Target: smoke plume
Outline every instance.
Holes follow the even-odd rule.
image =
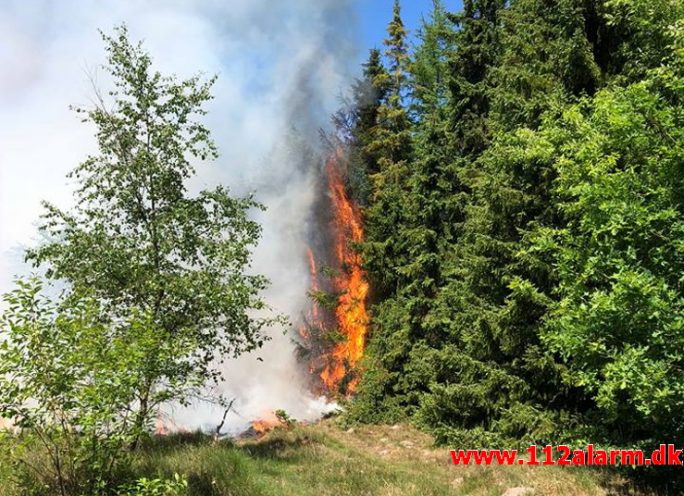
[[[219,1],[146,0],[96,1],[7,0],[0,12],[0,237],[0,293],[10,289],[13,275],[27,272],[21,261],[23,247],[35,243],[41,200],[48,200],[62,207],[70,206],[73,186],[64,175],[95,149],[92,127],[82,124],[67,106],[88,104],[92,96],[89,75],[102,87],[108,86],[104,72],[96,70],[105,59],[97,28],[110,32],[113,26],[126,22],[133,39],[143,39],[159,70],[185,78],[199,71],[219,75],[207,119],[222,156],[216,163],[198,166],[198,177],[191,188],[210,187],[218,183],[228,185],[236,196],[254,192],[268,210],[257,215],[264,228],[263,238],[255,253],[254,270],[269,276],[273,284],[265,296],[270,305],[296,322],[306,307],[309,276],[305,254],[317,189],[319,128],[325,126],[342,90],[350,85],[351,61],[356,61],[353,0],[247,0]],[[311,396],[295,356],[291,337],[274,328],[271,340],[263,349],[225,364],[226,383],[222,392],[235,399],[236,414],[228,416],[227,429],[236,430],[270,410],[282,408],[298,419],[314,418],[327,408],[324,401]],[[173,410],[174,420],[187,428],[203,426],[219,422],[221,413],[200,403],[189,410]]]

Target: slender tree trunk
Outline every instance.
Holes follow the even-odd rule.
[[[130,446],[130,450],[134,451],[138,448],[141,436],[144,430],[146,420],[149,413],[149,397],[151,386],[146,385],[140,397],[140,406],[134,422],[134,428],[135,436],[133,441]]]

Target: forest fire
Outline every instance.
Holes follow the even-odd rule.
[[[324,368],[320,373],[320,378],[329,392],[338,392],[342,390],[348,395],[355,391],[359,378],[351,375],[363,355],[368,327],[368,317],[366,309],[366,302],[369,286],[362,268],[362,258],[352,245],[363,241],[364,235],[360,213],[347,194],[341,171],[343,155],[339,150],[327,160],[326,169],[333,212],[333,243],[335,262],[339,269],[332,282],[338,298],[335,310],[335,321],[341,338],[326,355]]]

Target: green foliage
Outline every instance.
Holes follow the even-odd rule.
[[[118,490],[117,496],[183,496],[187,494],[188,490],[188,480],[174,473],[174,479],[172,480],[142,478],[134,483],[123,487]]]
[[[669,55],[673,39],[670,26],[684,15],[684,6],[679,0],[605,0],[597,4],[596,11],[605,21],[606,26],[598,34],[596,45],[597,58],[604,68],[619,79],[628,82],[635,82],[645,77],[648,70],[659,66]]]
[[[369,131],[369,139],[365,145],[366,151],[376,159],[375,172],[369,175],[371,191],[368,207],[364,211],[367,229],[367,240],[362,249],[365,255],[364,260],[374,278],[374,289],[380,294],[393,290],[397,283],[394,267],[402,255],[402,237],[397,227],[402,225],[406,214],[406,209],[403,202],[405,182],[409,174],[408,163],[411,153],[411,129],[409,115],[403,103],[403,98],[406,91],[406,71],[407,61],[406,32],[400,14],[399,2],[395,1],[393,18],[388,27],[388,37],[385,41],[385,54],[388,64],[388,70],[379,72],[374,81],[374,85],[387,89],[384,97],[377,109],[376,121]]]
[[[568,108],[557,122],[549,122],[543,131],[556,146],[558,175],[555,188],[565,222],[562,228],[537,230],[532,236],[530,251],[536,251],[553,261],[559,275],[558,300],[547,319],[543,336],[550,349],[560,353],[569,362],[568,381],[590,392],[608,425],[621,423],[621,436],[636,441],[659,435],[678,438],[683,434],[681,413],[684,400],[681,345],[684,339],[684,295],[682,286],[684,223],[681,155],[684,144],[682,130],[682,73],[675,68],[652,71],[644,81],[624,87],[605,90],[584,105]],[[676,67],[683,59],[675,57],[672,61]]]
[[[103,36],[109,57],[108,69],[115,83],[111,105],[102,101],[93,109],[76,109],[97,127],[99,153],[87,159],[71,173],[80,186],[76,194],[76,207],[69,213],[47,204],[42,227],[49,241],[27,255],[30,260],[47,268],[47,277],[67,281],[72,299],[78,299],[85,290],[98,300],[110,321],[135,313],[144,315],[155,328],[139,390],[139,425],[143,424],[159,403],[171,400],[182,401],[207,382],[221,379],[214,361],[259,347],[264,340],[260,330],[273,320],[250,317],[249,311],[266,309],[258,294],[268,284],[264,277],[244,273],[250,262],[250,249],[260,236],[260,227],[246,215],[250,208],[261,207],[251,199],[233,199],[225,187],[203,191],[193,197],[187,193],[186,182],[195,174],[191,159],[213,158],[217,154],[208,129],[195,119],[205,113],[202,106],[209,98],[212,81],[202,82],[196,77],[181,82],[153,71],[151,58],[140,46],[129,43],[125,28],[118,29],[116,37]]]
[[[339,299],[339,294],[333,292],[329,292],[321,290],[312,290],[307,293],[309,297],[314,303],[322,308],[329,310],[333,310],[337,307]]]
[[[682,95],[684,4],[674,1],[468,0],[459,14],[446,13],[439,1],[419,32],[418,43],[403,66],[396,57],[397,9],[389,30],[388,75],[405,68],[379,109],[370,146],[388,152],[379,158],[365,219],[368,238],[363,251],[373,290],[372,325],[362,383],[346,417],[354,421],[393,421],[407,417],[436,434],[438,440],[463,447],[541,443],[581,439],[625,445],[681,436],[682,259]]]
[[[433,433],[439,442],[465,448],[575,442],[630,446],[681,440],[684,435],[684,161],[684,4],[678,0],[465,0],[462,12],[449,14],[439,0],[434,0],[432,14],[422,23],[414,50],[409,50],[399,2],[395,1],[384,52],[372,50],[346,107],[334,116],[336,144],[347,152],[346,188],[362,209],[367,237],[359,247],[371,284],[371,331],[357,396],[349,403],[345,421],[394,422],[408,419]],[[260,347],[263,327],[274,320],[249,317],[266,306],[259,298],[265,278],[245,273],[260,227],[248,219],[248,209],[261,207],[250,198],[233,199],[223,187],[191,197],[185,187],[196,161],[216,157],[208,131],[199,121],[213,80],[176,81],[152,71],[150,57],[138,46],[130,45],[124,29],[106,40],[115,87],[112,105],[79,111],[96,126],[100,152],[73,171],[79,184],[76,208],[66,213],[48,204],[43,226],[48,243],[29,253],[29,259],[46,268],[48,277],[68,284],[57,304],[43,297],[38,281],[24,281],[9,295],[0,348],[0,409],[24,430],[15,458],[25,463],[19,474],[38,473],[43,484],[70,493],[80,484],[101,491],[126,457],[125,449],[145,432],[154,409],[164,401],[184,399],[217,376],[214,359]],[[183,480],[141,479],[126,490],[135,494],[173,494],[183,490]],[[25,446],[39,446],[49,462],[32,470]],[[333,307],[338,295],[312,291],[311,298],[324,307]],[[293,422],[284,411],[276,413],[285,424]]]
[[[131,346],[129,327],[140,331],[137,344],[143,344],[144,334],[154,332],[143,315],[132,315],[125,321],[111,326],[103,323],[96,299],[84,296],[77,302],[53,303],[41,294],[42,284],[37,280],[19,281],[15,290],[4,297],[8,307],[0,323],[3,331],[0,349],[0,413],[22,431],[23,448],[17,447],[13,453],[18,476],[27,471],[26,476],[39,479],[41,484],[60,494],[95,494],[105,488],[126,458],[128,447],[141,433],[132,421],[129,408],[133,405],[147,358],[143,346]],[[36,449],[45,455],[34,460],[29,457]]]
[[[174,401],[185,405],[191,396],[222,379],[217,364],[226,358],[259,347],[264,341],[263,327],[283,319],[269,317],[260,295],[268,280],[249,271],[252,249],[260,235],[260,226],[248,217],[248,210],[262,207],[250,198],[234,199],[223,186],[190,196],[185,185],[194,175],[193,162],[217,156],[208,129],[199,121],[213,81],[202,82],[197,76],[181,82],[152,70],[152,58],[138,45],[132,45],[123,26],[113,38],[103,34],[114,88],[107,98],[98,94],[95,108],[76,110],[95,126],[99,151],[76,168],[70,176],[76,179],[75,207],[68,212],[46,203],[41,229],[47,242],[26,254],[29,261],[45,269],[46,278],[65,288],[53,301],[41,295],[42,283],[36,280],[19,281],[16,290],[5,296],[9,307],[0,324],[0,415],[21,428],[26,445],[38,445],[47,455],[40,466],[34,466],[18,451],[16,458],[54,494],[97,494],[111,490],[114,473],[122,466],[127,451],[151,430],[151,423],[161,403]],[[141,494],[173,494],[174,485],[141,480],[136,490]]]
[[[290,416],[285,410],[279,409],[274,412],[276,417],[281,423],[284,426],[290,428],[294,426],[297,422],[297,420]]]

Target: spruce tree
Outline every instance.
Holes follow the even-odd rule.
[[[387,94],[386,81],[385,75],[386,71],[382,63],[380,50],[374,48],[370,50],[368,59],[363,65],[363,76],[355,81],[352,88],[352,100],[349,107],[338,112],[334,118],[335,125],[338,135],[344,135],[344,140],[349,158],[347,185],[351,198],[362,207],[367,206],[370,200],[371,190],[371,183],[370,176],[378,172],[379,168],[379,155],[380,151],[368,146],[371,142],[374,130],[378,124],[378,115],[379,109]]]
[[[402,21],[399,1],[395,0],[392,19],[388,26],[388,36],[384,43],[388,70],[380,72],[374,80],[376,86],[386,89],[385,97],[377,111],[377,125],[371,130],[369,143],[365,147],[365,152],[377,158],[378,171],[371,175],[371,200],[366,212],[367,241],[364,251],[366,264],[373,280],[377,298],[395,292],[399,284],[396,267],[402,257],[404,243],[399,234],[399,228],[405,221],[406,182],[409,174],[409,163],[411,155],[411,123],[402,99],[406,91],[406,70],[407,58],[406,31]]]
[[[385,42],[385,56],[387,69],[374,79],[375,85],[385,90],[384,98],[378,109],[376,126],[371,130],[369,143],[365,146],[365,152],[377,158],[377,171],[371,175],[371,194],[369,204],[365,210],[366,240],[361,248],[373,292],[373,329],[363,390],[360,394],[364,399],[358,402],[352,415],[358,418],[379,420],[400,415],[399,409],[384,404],[385,399],[392,403],[397,399],[396,380],[410,347],[410,340],[405,336],[409,329],[403,322],[409,317],[405,309],[397,305],[397,294],[407,281],[400,268],[407,263],[409,240],[407,236],[410,219],[409,212],[412,145],[412,124],[404,101],[408,91],[408,50],[400,6],[398,0],[394,4],[392,19],[388,26],[388,36]]]
[[[367,146],[378,157],[366,217],[368,239],[363,248],[374,292],[367,369],[350,412],[351,419],[387,421],[409,416],[436,435],[439,441],[472,446],[558,442],[601,431],[607,441],[642,440],[658,426],[658,433],[677,426],[666,421],[664,397],[679,402],[677,385],[654,372],[654,388],[641,381],[660,364],[677,378],[678,355],[660,336],[677,336],[678,320],[662,316],[658,308],[679,312],[679,289],[668,268],[678,264],[667,242],[676,237],[679,193],[659,167],[670,170],[677,145],[678,74],[662,64],[672,57],[682,11],[681,2],[670,0],[624,2],[572,0],[467,0],[460,14],[446,14],[438,1],[431,19],[422,26],[413,55],[405,60],[397,4],[388,39],[388,72],[380,78],[388,86]],[[629,219],[643,224],[611,227],[622,238],[600,241],[607,219]],[[631,245],[644,247],[642,240],[627,241],[640,226],[648,231],[638,231],[661,265],[655,267]],[[617,321],[632,322],[641,334],[627,336],[627,347],[609,340],[625,333]],[[625,304],[628,295],[639,296],[631,304],[650,319],[631,316],[628,309],[613,308]],[[659,130],[659,137],[635,130],[635,121]],[[670,225],[659,224],[656,205],[661,205]],[[616,321],[597,321],[609,311],[622,315]],[[639,205],[644,216],[622,210],[627,204]],[[624,413],[630,427],[621,433],[617,419]],[[588,197],[599,199],[607,210],[590,206]],[[592,339],[592,325],[601,331],[601,342]],[[632,279],[613,270],[618,261]],[[661,139],[669,140],[674,150],[666,152]],[[598,353],[608,341],[612,355]],[[624,188],[627,175],[636,193]],[[588,297],[595,303],[591,309],[584,308]],[[658,167],[649,157],[660,157]]]

